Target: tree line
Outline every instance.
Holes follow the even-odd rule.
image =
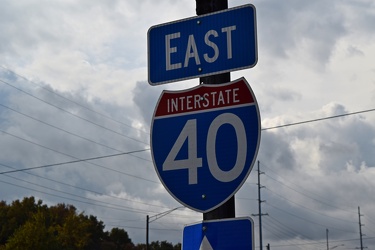
[[[141,250],[146,249],[145,244],[134,244],[124,229],[117,228],[113,228],[109,231],[104,231],[105,226],[103,222],[98,220],[95,216],[82,213],[78,213],[76,208],[72,205],[60,204],[53,206],[47,206],[40,200],[36,201],[34,197],[25,197],[22,201],[16,200],[9,204],[4,201],[0,201],[0,250],[106,250]],[[174,245],[166,241],[157,241],[150,243],[149,249],[156,250],[181,250],[181,244]]]

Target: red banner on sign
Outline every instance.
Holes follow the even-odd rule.
[[[243,78],[242,78],[237,81],[226,84],[218,85],[214,84],[210,85],[207,84],[198,86],[190,89],[179,92],[174,91],[172,92],[165,91],[162,97],[159,101],[158,109],[156,110],[155,117],[172,115],[191,112],[208,110],[235,106],[254,103],[252,96]]]

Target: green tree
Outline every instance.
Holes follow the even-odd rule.
[[[70,205],[62,204],[60,203],[55,206],[52,206],[48,209],[49,211],[50,216],[50,220],[53,224],[58,225],[63,225],[67,217],[71,216],[72,214],[76,214],[76,209],[74,206]]]
[[[93,224],[88,217],[81,214],[77,214],[75,206],[61,204],[51,207],[43,206],[41,201],[36,202],[32,196],[31,198],[25,198],[22,202],[18,201],[14,201],[8,209],[7,214],[8,223],[5,227],[9,227],[7,234],[8,242],[5,249],[10,249],[14,250],[21,249],[39,249],[84,250],[89,245],[91,233],[89,229]]]
[[[105,225],[94,216],[88,216],[83,213],[78,214],[76,209],[73,205],[59,204],[50,207],[43,205],[41,200],[35,201],[34,197],[25,197],[22,201],[16,200],[9,204],[0,200],[0,250],[106,250],[141,250],[145,249],[145,244],[139,244],[135,247],[128,234],[124,229],[112,228],[110,232],[104,232]],[[173,245],[166,241],[157,241],[150,244],[150,249],[157,250],[181,250],[181,244]]]
[[[15,231],[28,221],[38,210],[42,206],[42,202],[40,199],[36,204],[34,197],[26,197],[21,201],[17,200],[13,201],[11,205],[6,205],[6,203],[2,202],[1,207],[0,218],[1,222],[0,239],[0,244],[5,244],[8,238],[13,235]]]
[[[116,246],[115,250],[123,250],[132,249],[134,245],[129,237],[127,232],[123,229],[116,228],[112,228],[110,233],[109,236],[110,241],[114,243]]]
[[[146,249],[146,244],[142,243],[138,243],[133,249],[134,250],[142,250]]]
[[[172,243],[166,241],[162,241],[160,244],[161,249],[166,250],[174,250],[174,247]]]
[[[7,213],[8,215],[9,206],[3,201],[1,201],[0,204],[0,227],[0,248],[1,250],[1,246],[5,244],[9,236],[7,225],[8,218]]]
[[[56,228],[57,236],[56,236],[59,243],[64,249],[71,250],[83,250],[89,243],[90,235],[88,231],[89,223],[82,214],[77,215],[74,213],[67,215],[62,225],[57,225]]]
[[[98,221],[96,217],[92,215],[91,215],[86,219],[90,222],[89,223],[87,230],[90,235],[90,238],[88,244],[86,248],[88,250],[102,250],[101,245],[104,240],[107,236],[104,232],[105,225],[102,221]]]
[[[16,230],[14,234],[9,239],[6,245],[5,250],[34,250],[36,249],[41,250],[58,250],[58,243],[53,231],[50,227],[49,229],[46,225],[45,215],[41,212],[38,212],[32,216],[33,217]]]
[[[182,246],[181,243],[176,243],[178,244],[174,245],[173,249],[176,250],[181,250]]]
[[[181,244],[179,243],[175,245],[172,244],[172,243],[165,241],[154,241],[150,243],[150,247],[148,247],[152,250],[180,250],[181,248]],[[144,244],[139,244],[133,249],[138,250],[143,250],[145,246]]]

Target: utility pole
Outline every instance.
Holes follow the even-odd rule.
[[[208,220],[228,218],[235,218],[235,200],[233,195],[228,201],[219,207],[209,212],[203,214],[203,220]],[[196,15],[202,15],[222,10],[228,9],[228,0],[196,0]],[[223,73],[222,74],[218,74],[211,76],[203,77],[199,78],[200,84],[221,84],[230,82],[230,73]]]
[[[327,246],[327,250],[329,250],[329,246],[328,235],[329,231],[330,230],[326,229],[326,234]]]
[[[360,240],[360,249],[363,250],[364,248],[368,248],[367,247],[363,247],[363,239],[362,237],[366,235],[364,234],[362,234],[362,226],[364,226],[364,224],[361,224],[361,216],[364,216],[360,214],[360,208],[358,205],[359,224]]]
[[[146,217],[146,250],[149,250],[149,225],[150,223],[163,217],[176,210],[180,208],[182,208],[185,206],[180,206],[166,211],[152,216],[150,217],[148,214]],[[149,220],[152,219],[151,221]]]
[[[147,215],[146,218],[146,250],[149,250],[149,215]]]
[[[263,250],[262,235],[262,216],[265,215],[269,215],[266,213],[267,214],[262,214],[261,209],[261,203],[266,201],[261,200],[261,188],[264,188],[264,186],[261,186],[260,181],[260,175],[265,173],[260,171],[260,163],[258,160],[258,209],[259,213],[257,214],[251,214],[254,216],[259,216],[259,238],[260,250]]]

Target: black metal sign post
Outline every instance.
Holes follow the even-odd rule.
[[[230,218],[235,218],[235,205],[234,194],[229,200],[219,207],[209,212],[203,214],[203,220],[208,220]],[[228,9],[228,0],[196,0],[196,14],[201,15],[223,10]],[[224,74],[219,74],[200,78],[200,84],[221,84],[230,82],[230,73],[222,73]],[[220,190],[217,191],[220,192]]]

